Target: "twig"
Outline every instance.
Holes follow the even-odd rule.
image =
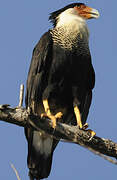
[[[90,151],[96,155],[97,155],[108,161],[113,164],[117,165],[117,161],[112,159],[112,158],[109,157],[99,152],[94,150],[91,148],[87,147],[89,151]]]
[[[18,180],[21,180],[16,169],[12,163],[11,162],[11,166],[15,173]]]
[[[19,107],[22,107],[24,94],[24,85],[22,83],[20,86],[20,90],[19,103]]]

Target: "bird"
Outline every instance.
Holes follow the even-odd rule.
[[[51,13],[49,19],[53,26],[48,31],[44,33],[35,47],[32,54],[32,57],[27,79],[26,88],[26,93],[25,100],[26,108],[30,108],[32,112],[42,118],[46,117],[52,120],[52,127],[54,131],[56,127],[56,122],[60,122],[68,124],[77,126],[81,129],[86,129],[87,125],[86,121],[91,103],[92,99],[92,91],[94,87],[95,83],[95,72],[92,63],[91,55],[89,47],[89,32],[86,20],[99,17],[99,13],[98,10],[92,8],[83,3],[73,3]],[[53,153],[59,141],[55,139],[42,130],[36,131],[28,127],[29,128],[25,128],[25,134],[28,144],[28,153],[27,162],[29,170],[29,176],[30,180],[38,180],[46,178],[49,176],[51,169]]]

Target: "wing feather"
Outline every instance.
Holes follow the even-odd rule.
[[[26,107],[31,107],[33,111],[33,113],[38,113],[36,107],[31,105],[34,101],[37,107],[40,100],[42,103],[42,95],[45,88],[47,84],[47,78],[52,59],[52,46],[53,44],[51,35],[49,31],[42,36],[42,37],[34,49],[28,75],[26,91],[26,97],[25,99]],[[48,176],[50,172],[52,160],[52,156],[54,149],[58,143],[59,142],[55,140],[50,137],[44,133],[33,131],[33,130],[29,128],[25,128],[25,133],[28,143],[28,160],[29,173],[30,177],[37,177],[44,178]]]
[[[52,38],[50,32],[48,31],[43,35],[38,43],[35,48],[34,48],[31,62],[28,75],[26,91],[26,97],[25,99],[26,107],[30,106],[30,105],[32,101],[36,101],[37,102],[41,98],[44,87],[45,88],[47,73],[48,75],[49,68],[52,60],[51,55],[52,57]]]

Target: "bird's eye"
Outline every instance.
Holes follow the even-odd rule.
[[[86,6],[82,4],[82,5],[76,7],[79,9],[84,9]]]

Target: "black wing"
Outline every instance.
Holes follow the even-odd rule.
[[[33,113],[37,113],[36,110],[38,109],[34,107],[37,106],[38,108],[39,101],[42,101],[42,95],[45,88],[47,84],[47,78],[52,59],[52,46],[53,44],[51,35],[49,31],[43,35],[38,43],[34,49],[29,71],[28,75],[26,91],[26,97],[25,99],[26,107],[31,107],[33,112]],[[58,141],[54,140],[53,139],[48,137],[48,135],[44,134],[44,138],[43,139],[43,135],[37,134],[36,132],[29,128],[25,128],[25,133],[28,143],[28,162],[29,172],[30,178],[34,179],[35,178],[45,178],[49,175],[51,167],[53,151],[58,143]],[[42,149],[47,147],[45,146],[48,146],[48,142],[51,143],[52,141],[52,147],[50,148],[50,152],[47,152],[47,154],[44,154],[46,149]],[[47,145],[45,145],[44,141],[46,138],[46,143]],[[35,104],[35,106],[32,106],[33,101]],[[40,145],[37,145],[40,143],[37,141],[41,141]]]
[[[44,89],[46,84],[46,80],[50,64],[51,64],[52,58],[52,38],[50,32],[48,31],[43,35],[38,43],[34,49],[29,71],[28,76],[27,82],[26,95],[25,101],[26,105],[26,107],[30,106],[32,102],[33,101],[38,102],[40,98],[41,100],[43,89]]]
[[[88,75],[87,78],[88,76],[87,85],[87,92],[82,101],[80,107],[81,116],[82,124],[85,124],[86,122],[89,111],[90,105],[91,105],[92,97],[92,89],[94,88],[95,82],[95,74],[92,64],[91,65],[89,69]]]

